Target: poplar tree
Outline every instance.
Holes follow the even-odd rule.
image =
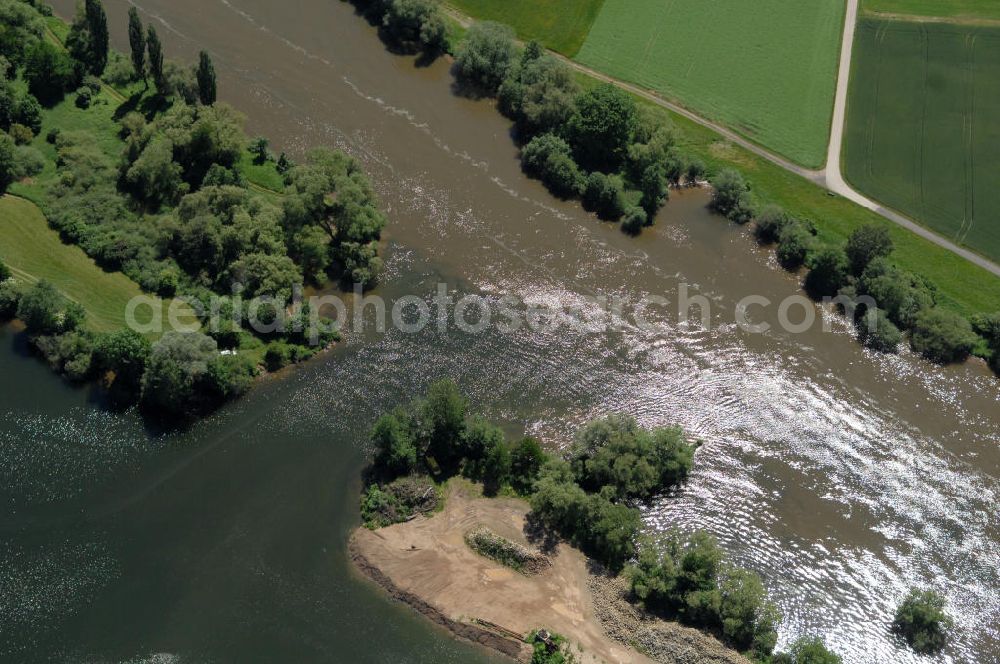
[[[92,74],[99,76],[103,73],[107,65],[109,49],[109,37],[106,14],[100,0],[86,0],[85,7],[86,24],[90,38],[90,54],[89,68]]]
[[[145,68],[146,56],[146,41],[144,29],[136,7],[131,7],[128,16],[129,20],[128,27],[129,40],[131,51],[131,56],[132,62],[136,75],[142,77],[144,83],[148,86]]]
[[[157,89],[161,94],[165,93],[164,65],[163,58],[162,46],[154,26],[150,25],[148,29],[147,37],[146,41],[148,54],[149,70],[151,76]]]
[[[197,80],[200,100],[203,105],[209,106],[215,103],[217,94],[216,75],[212,61],[209,55],[206,51],[200,51],[199,64],[197,72]]]

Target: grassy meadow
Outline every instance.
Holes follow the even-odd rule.
[[[993,259],[1000,261],[1000,187],[995,186],[1000,167],[1000,28],[867,19],[859,25],[849,105],[845,153],[845,170],[848,180],[861,191],[915,219],[938,232]]]
[[[587,66],[655,91],[709,118],[724,123],[757,142],[807,167],[820,167],[824,162],[829,136],[845,8],[844,2],[803,2],[799,0],[715,0],[709,3],[698,0],[607,0],[576,59]]]
[[[1000,3],[995,0],[863,0],[863,9],[868,12],[873,12],[959,19],[983,19],[1000,20]]]
[[[121,273],[104,271],[78,247],[62,243],[57,232],[51,229],[38,207],[29,201],[8,195],[0,198],[0,258],[12,271],[17,279],[30,284],[43,279],[50,282],[66,297],[86,308],[88,328],[101,332],[125,328],[126,306],[131,299],[142,295],[140,287]],[[139,322],[148,322],[148,307],[140,307],[136,312]]]
[[[445,0],[461,12],[480,19],[497,21],[513,27],[522,41],[536,40],[553,50],[570,57],[575,56],[580,49],[605,0]]]

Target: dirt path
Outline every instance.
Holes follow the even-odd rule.
[[[854,40],[859,10],[859,0],[847,0],[847,7],[831,134],[826,167],[821,170],[812,170],[791,162],[727,128],[703,117],[676,103],[668,101],[658,94],[607,75],[578,63],[558,53],[549,52],[576,70],[600,80],[612,83],[657,105],[686,118],[717,133],[727,140],[778,166],[872,211],[890,221],[1000,277],[1000,265],[972,251],[962,247],[905,216],[866,197],[847,184],[841,172],[842,147],[846,120],[846,111]],[[445,11],[466,28],[474,21],[449,5]]]
[[[565,635],[571,643],[583,649],[578,658],[584,663],[647,664],[653,661],[609,638],[596,615],[587,560],[580,552],[565,545],[558,545],[550,568],[532,577],[524,576],[474,553],[464,542],[464,534],[482,524],[510,540],[528,544],[523,532],[528,506],[522,501],[508,498],[490,499],[476,497],[471,487],[452,484],[442,513],[375,531],[360,529],[351,538],[352,557],[365,573],[393,594],[454,633],[510,655],[509,646],[517,641],[490,641],[476,624],[484,620],[523,636],[540,627]],[[460,631],[473,626],[471,636]],[[372,569],[383,577],[376,579]]]

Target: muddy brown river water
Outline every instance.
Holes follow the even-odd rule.
[[[980,364],[938,369],[911,356],[883,357],[862,350],[837,318],[809,305],[834,330],[783,331],[777,324],[777,302],[797,293],[797,283],[741,230],[706,212],[704,191],[676,193],[653,229],[633,240],[568,203],[559,202],[521,174],[507,123],[488,104],[455,96],[446,62],[425,66],[387,52],[369,26],[340,0],[138,0],[143,19],[156,24],[170,55],[192,61],[198,49],[210,49],[219,73],[220,97],[248,114],[250,129],[296,157],[315,144],[342,147],[370,171],[390,218],[386,278],[377,293],[391,300],[410,293],[429,299],[444,282],[454,295],[475,294],[494,302],[509,294],[533,304],[572,306],[600,296],[619,298],[625,309],[653,295],[673,301],[646,311],[654,329],[622,316],[611,329],[554,328],[406,333],[368,329],[318,361],[273,381],[181,436],[150,433],[134,415],[103,412],[89,391],[69,388],[23,352],[23,341],[10,329],[0,332],[0,499],[0,661],[229,661],[486,662],[490,656],[454,642],[385,599],[350,572],[343,545],[354,522],[366,430],[379,412],[408,399],[437,377],[453,376],[481,410],[517,434],[528,431],[553,447],[565,446],[580,423],[607,412],[631,413],[647,426],[680,423],[704,441],[689,485],[646,510],[649,527],[707,528],[738,563],[760,572],[783,610],[782,645],[802,634],[820,635],[850,663],[920,662],[887,633],[894,609],[910,584],[941,589],[958,624],[940,662],[1000,662],[1000,408],[1000,383]],[[675,303],[684,286],[711,301],[711,326],[681,322]],[[734,324],[737,303],[754,294],[775,304],[751,308],[750,319],[773,324],[766,334],[751,333]],[[106,0],[116,46],[124,50],[127,2]],[[58,0],[55,8],[66,17],[74,3]],[[789,316],[798,322],[806,311],[799,303]]]

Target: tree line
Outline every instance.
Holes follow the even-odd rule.
[[[225,324],[206,333],[169,333],[153,344],[134,334],[98,335],[87,329],[85,317],[49,284],[28,285],[9,278],[0,286],[1,315],[24,319],[31,342],[52,366],[74,380],[101,378],[118,401],[142,404],[149,412],[191,418],[246,390],[259,368],[250,358],[263,356],[264,367],[273,370],[308,357],[337,337],[326,318],[318,340],[305,338],[312,311],[287,307],[293,290],[336,280],[345,288],[374,286],[381,268],[378,245],[386,220],[378,206],[373,187],[358,163],[342,152],[321,148],[310,151],[300,165],[283,155],[275,161],[262,137],[251,142],[244,130],[245,117],[217,100],[216,74],[210,55],[203,51],[196,66],[187,68],[168,60],[154,26],[144,26],[135,7],[128,12],[129,58],[109,49],[107,18],[100,0],[81,3],[62,50],[47,37],[45,19],[51,12],[45,5],[19,0],[0,1],[0,194],[15,181],[41,173],[47,161],[37,147],[44,124],[56,175],[42,179],[42,191],[27,190],[64,241],[78,245],[104,269],[123,272],[149,293],[189,300],[206,323],[214,300]],[[105,136],[99,130],[71,131],[45,123],[50,107],[71,102],[83,126],[112,112],[108,85],[130,97],[113,110],[117,133]],[[283,181],[281,190],[265,196],[247,183],[248,152],[256,165],[275,169]],[[258,319],[274,332],[251,331],[243,302],[258,297],[274,298],[257,308]],[[119,155],[107,145],[121,145]]]
[[[965,361],[974,352],[989,359],[995,370],[1000,370],[1000,314],[975,317],[972,321],[939,305],[939,297],[935,284],[921,275],[902,269],[892,262],[894,247],[888,228],[883,225],[865,225],[854,230],[843,244],[826,242],[820,239],[811,221],[794,217],[776,205],[761,205],[754,196],[751,184],[737,171],[726,169],[713,178],[712,208],[739,225],[753,223],[754,234],[762,244],[775,244],[777,261],[790,272],[805,267],[804,289],[815,299],[831,298],[855,322],[859,341],[869,348],[884,353],[897,353],[906,332],[912,349],[930,361],[945,364]]]

